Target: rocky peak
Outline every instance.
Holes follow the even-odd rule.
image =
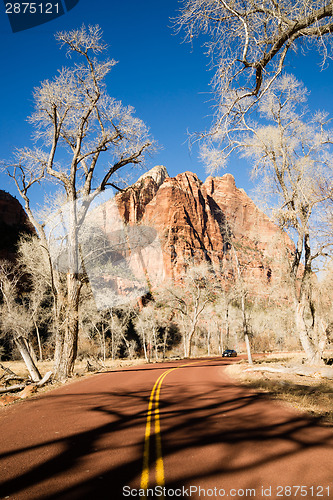
[[[155,228],[158,232],[163,252],[165,275],[176,277],[183,273],[189,261],[196,262],[206,261],[213,264],[216,269],[225,269],[231,265],[232,257],[231,243],[237,252],[239,263],[243,266],[257,288],[259,282],[263,287],[274,283],[276,286],[281,275],[285,254],[294,250],[292,242],[255,204],[243,189],[238,189],[232,174],[226,174],[221,177],[208,177],[203,184],[193,172],[184,172],[172,178],[168,176],[165,167],[158,166],[145,174],[132,186],[117,196],[117,203],[122,217],[129,223],[139,222]]]
[[[145,173],[141,176],[139,178],[135,184],[141,183],[145,178],[146,180],[149,176],[150,177],[155,181],[157,187],[161,186],[165,179],[169,177],[166,167],[162,165],[159,165],[154,167],[147,172]]]

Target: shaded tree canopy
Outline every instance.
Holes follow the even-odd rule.
[[[221,144],[228,140],[228,132],[238,125],[243,115],[248,113],[267,91],[283,69],[287,54],[300,46],[318,49],[322,56],[322,66],[331,54],[333,23],[333,2],[320,0],[196,0],[183,1],[183,6],[175,23],[178,30],[185,30],[185,39],[189,41],[200,35],[209,36],[205,45],[207,53],[212,59],[212,64],[215,71],[212,83],[216,94],[217,104],[215,120],[209,132],[203,135],[214,136],[214,140]],[[216,154],[215,163],[224,162]],[[207,159],[203,150],[203,160]]]

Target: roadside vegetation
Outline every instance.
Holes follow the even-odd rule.
[[[261,357],[256,357],[253,368],[249,368],[244,362],[234,363],[227,368],[227,373],[243,385],[252,389],[258,390],[279,401],[297,410],[304,412],[312,417],[318,418],[321,422],[331,426],[333,422],[333,349],[325,353],[330,364],[323,368],[312,369],[304,364],[304,353],[294,353],[272,354]]]
[[[302,349],[292,308],[292,297],[288,303],[287,282],[282,281],[280,286],[267,287],[264,295],[254,293],[255,280],[250,276],[240,280],[241,272],[247,269],[247,263],[242,256],[242,247],[227,255],[222,273],[207,264],[188,266],[186,275],[176,283],[172,281],[166,281],[146,295],[141,302],[134,301],[115,307],[98,311],[88,281],[83,284],[79,304],[79,336],[77,350],[77,365],[74,370],[97,371],[113,367],[123,362],[158,362],[175,357],[220,356],[225,349],[235,349],[239,353],[246,353],[250,364],[254,353],[270,353],[283,350],[292,352]],[[0,264],[0,281],[2,296],[0,324],[1,328],[0,343],[1,347],[0,361],[18,361],[22,356],[22,346],[29,357],[27,382],[39,383],[46,371],[53,371],[53,360],[56,341],[54,314],[50,277],[46,271],[46,263],[42,258],[37,239],[21,239],[17,264]],[[329,298],[332,292],[332,277],[328,272],[326,276],[313,290],[320,300],[320,312],[327,325],[331,325],[333,321]],[[332,344],[332,329],[327,327],[327,349]],[[281,287],[284,283],[284,301],[280,302]],[[234,279],[230,279],[230,270],[234,270]],[[40,374],[40,378],[34,378],[35,373]],[[226,281],[225,269],[229,273]]]

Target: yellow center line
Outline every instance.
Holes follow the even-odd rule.
[[[177,369],[177,367],[166,372],[160,381],[157,389],[155,403],[155,422],[156,456],[156,484],[159,486],[165,486],[164,471],[164,467],[162,453],[162,448],[160,426],[159,398],[162,383],[165,377],[172,371]]]
[[[150,438],[151,420],[153,401],[154,397],[155,389],[159,381],[163,374],[162,374],[155,383],[151,393],[148,408],[146,425],[145,436],[144,448],[143,461],[143,465],[141,479],[141,488],[146,489],[148,488],[149,478],[149,444]]]
[[[162,384],[166,376],[173,371],[186,366],[206,362],[207,360],[202,361],[197,361],[178,366],[167,370],[160,375],[155,383],[151,392],[148,407],[145,435],[143,458],[143,463],[140,486],[144,490],[148,489],[149,483],[149,454],[151,430],[153,414],[153,406],[155,403],[154,421],[156,460],[155,464],[156,478],[155,476],[156,485],[163,487],[165,484],[164,469],[160,423],[159,398]]]
[[[141,479],[141,485],[140,485],[142,489],[147,489],[149,482],[149,453],[150,437],[151,429],[152,409],[154,401],[155,390],[160,381],[162,381],[169,372],[175,369],[175,368],[166,371],[162,373],[155,383],[152,390],[150,397],[148,408],[145,435],[144,449],[143,460],[143,465]],[[155,436],[156,434],[156,407],[155,409]],[[156,399],[155,404],[156,406]],[[159,389],[158,392],[159,395]]]

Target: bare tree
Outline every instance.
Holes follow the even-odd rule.
[[[211,148],[215,153],[216,166],[223,165],[226,153],[230,154],[232,147],[229,141],[229,132],[238,129],[243,115],[248,113],[260,100],[280,74],[285,64],[288,53],[299,48],[316,47],[322,55],[322,67],[331,53],[333,22],[333,2],[329,0],[196,0],[185,0],[175,25],[178,30],[185,30],[187,40],[192,42],[196,36],[209,37],[205,45],[207,53],[211,58],[215,73],[212,84],[216,94],[217,102],[216,118],[208,135],[210,139],[202,150],[203,159],[211,166]],[[208,150],[210,152],[209,159],[205,158]]]
[[[333,345],[333,313],[332,306],[333,284],[333,264],[331,259],[329,267],[324,271],[322,279],[319,284],[320,289],[322,310],[321,312],[325,318],[326,324],[327,325],[326,329],[327,339],[331,349]]]
[[[131,321],[135,321],[137,310],[136,304],[132,303],[128,303],[121,306],[110,310],[107,316],[108,326],[111,333],[111,354],[113,359],[114,357],[121,346],[121,344],[125,345],[127,355],[131,360],[136,355],[137,347],[138,347],[136,341],[127,337],[128,329]]]
[[[227,292],[224,286],[222,286],[221,291],[218,295],[214,303],[210,304],[203,320],[207,325],[207,332],[210,328],[212,335],[212,340],[217,345],[217,351],[221,356],[225,348],[229,348],[230,336],[230,307],[231,303],[230,296]],[[207,342],[208,344],[208,337]]]
[[[150,362],[153,355],[158,362],[159,356],[159,350],[160,346],[159,339],[159,330],[162,325],[161,317],[158,313],[157,305],[151,302],[141,310],[136,319],[135,324],[136,329],[139,334],[142,341],[143,348],[146,361]]]
[[[254,159],[253,175],[261,180],[261,194],[274,207],[272,215],[283,230],[287,230],[295,242],[295,251],[290,257],[290,278],[294,296],[296,325],[302,345],[310,361],[314,363],[320,361],[326,340],[324,323],[320,316],[317,301],[313,291],[316,278],[314,274],[314,261],[330,254],[332,247],[332,235],[327,239],[327,231],[322,228],[321,211],[327,200],[327,195],[317,188],[323,185],[325,179],[332,179],[332,170],[333,158],[330,148],[333,138],[332,133],[329,129],[327,116],[322,112],[310,117],[305,108],[306,92],[302,85],[292,76],[284,76],[275,83],[260,103],[260,112],[266,121],[265,125],[247,126],[249,133],[242,143],[244,154]]]
[[[107,355],[106,340],[107,321],[105,319],[105,311],[99,311],[97,308],[91,292],[90,287],[84,284],[81,290],[79,309],[79,323],[80,335],[81,341],[83,337],[95,346],[99,357],[104,363]],[[80,352],[80,339],[79,340],[79,356]]]
[[[249,364],[253,364],[250,345],[249,334],[249,321],[248,314],[246,306],[246,299],[248,292],[242,272],[246,266],[243,266],[243,269],[241,268],[237,254],[233,244],[232,248],[235,265],[236,271],[236,279],[237,295],[240,299],[240,303],[242,315],[242,323],[243,333],[247,351],[248,361]]]
[[[13,265],[6,261],[0,261],[0,290],[2,303],[0,307],[1,317],[0,325],[2,334],[8,334],[11,338],[18,349],[25,363],[33,381],[37,382],[41,380],[41,376],[34,361],[35,356],[31,345],[29,341],[29,336],[34,327],[33,316],[29,310],[24,304],[19,296],[23,283],[23,274],[18,266]]]
[[[109,96],[106,89],[105,78],[116,63],[111,59],[101,60],[100,56],[106,49],[98,26],[83,26],[79,29],[58,33],[55,39],[67,48],[67,55],[74,58],[73,66],[61,69],[55,79],[44,81],[34,92],[35,111],[28,119],[34,128],[36,146],[16,151],[16,161],[7,169],[24,201],[26,212],[37,230],[42,246],[47,249],[47,236],[45,232],[45,221],[39,221],[32,210],[31,196],[36,185],[42,182],[53,181],[59,186],[68,207],[69,228],[67,236],[68,264],[64,289],[62,276],[51,266],[56,315],[55,377],[63,380],[72,374],[77,352],[78,330],[78,308],[82,282],[77,229],[82,223],[88,208],[87,199],[92,200],[108,186],[118,187],[114,181],[115,174],[128,165],[136,165],[142,162],[148,152],[152,150],[153,143],[143,122],[134,116],[134,110]],[[82,198],[82,204],[76,203]]]
[[[192,345],[192,341],[197,329],[198,323],[201,316],[207,308],[208,304],[214,301],[218,288],[215,278],[214,272],[211,267],[205,264],[189,267],[179,283],[177,285],[173,283],[160,289],[158,299],[161,302],[165,303],[173,312],[176,316],[183,332],[184,346],[184,357],[191,357]]]
[[[160,359],[161,353],[164,360],[166,356],[166,352],[172,343],[172,337],[171,332],[174,326],[171,321],[172,315],[169,308],[165,307],[165,304],[159,301],[159,292],[156,296],[157,301],[153,300],[149,301],[137,314],[134,323],[136,330],[140,337],[146,361],[150,362],[153,356],[157,362]]]
[[[17,254],[17,264],[24,274],[28,284],[27,289],[24,295],[24,301],[31,317],[34,325],[38,345],[39,355],[39,359],[43,360],[43,350],[42,341],[40,333],[40,326],[52,323],[54,314],[52,290],[52,282],[47,249],[42,248],[40,242],[36,236],[30,237],[23,237],[19,240]]]

